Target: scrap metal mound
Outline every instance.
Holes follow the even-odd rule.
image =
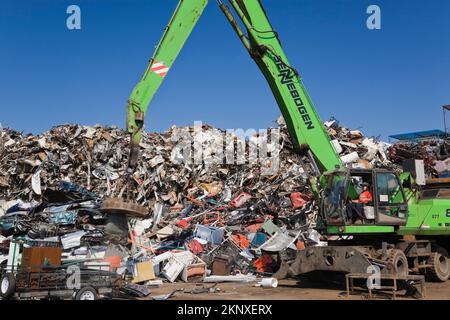
[[[279,144],[269,144],[272,153],[280,156],[279,170],[272,175],[261,174],[264,167],[259,163],[252,162],[248,150],[250,146],[258,144],[258,137],[248,139],[245,143],[246,150],[246,161],[242,164],[227,164],[218,159],[219,155],[204,153],[203,161],[185,164],[182,153],[189,145],[181,139],[183,134],[194,132],[194,127],[182,128],[173,127],[165,133],[144,133],[140,147],[140,157],[136,171],[132,177],[132,185],[129,189],[124,180],[128,158],[129,136],[127,132],[116,127],[84,126],[73,124],[58,126],[39,135],[28,135],[9,129],[1,129],[0,134],[0,199],[8,200],[17,198],[27,201],[38,200],[43,192],[58,180],[77,184],[96,194],[99,198],[114,197],[123,198],[126,189],[133,191],[129,198],[137,203],[151,209],[156,202],[164,202],[171,206],[191,201],[187,198],[194,198],[196,192],[208,192],[208,196],[212,195],[211,190],[205,190],[201,187],[202,183],[222,184],[217,193],[225,192],[235,194],[245,189],[258,198],[267,198],[274,192],[264,189],[269,186],[279,186],[276,192],[309,191],[304,177],[309,169],[301,167],[303,163],[308,164],[308,160],[295,154],[284,122],[281,117],[277,123],[281,131]],[[325,125],[335,146],[342,157],[350,166],[367,168],[390,164],[384,152],[388,146],[374,138],[364,138],[361,132],[343,127],[335,120],[329,120]],[[209,151],[215,146],[218,136],[223,136],[225,131],[204,125],[201,136],[205,150]]]
[[[316,230],[317,208],[308,181],[311,170],[308,158],[295,153],[284,122],[278,119],[279,139],[266,141],[273,159],[265,162],[254,162],[251,148],[259,145],[264,136],[253,136],[241,141],[245,147],[245,162],[231,164],[223,161],[223,154],[210,152],[227,132],[204,124],[199,133],[205,152],[201,161],[186,162],[185,151],[191,149],[192,140],[182,140],[195,132],[195,128],[172,128],[164,133],[147,133],[143,135],[137,169],[130,177],[127,172],[129,136],[126,131],[113,127],[69,125],[59,126],[39,135],[26,135],[10,129],[0,130],[0,244],[7,239],[23,237],[36,241],[54,242],[63,247],[63,261],[69,261],[96,258],[114,264],[123,276],[133,270],[132,280],[138,284],[155,278],[153,271],[172,282],[180,277],[185,281],[194,276],[205,277],[207,267],[214,276],[207,281],[227,281],[229,275],[234,274],[234,280],[254,281],[253,273],[276,272],[279,262],[277,256],[280,252],[289,255],[310,246],[320,244],[324,240]],[[390,165],[385,153],[387,145],[374,138],[367,138],[359,131],[343,127],[335,120],[329,120],[325,125],[335,148],[345,162],[352,167],[367,168]],[[236,135],[232,137],[232,155],[236,157],[239,141]],[[265,170],[277,160],[280,165],[272,171]]]
[[[423,160],[426,174],[428,178],[450,178],[450,145],[447,140],[440,137],[431,137],[429,138],[423,138],[419,140],[403,141],[398,142],[389,147],[387,151],[389,159],[395,164],[401,165],[405,159],[419,159]]]

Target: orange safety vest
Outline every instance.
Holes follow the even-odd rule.
[[[366,191],[362,192],[359,196],[359,202],[365,204],[366,204],[372,201],[372,196],[370,192],[369,191]]]

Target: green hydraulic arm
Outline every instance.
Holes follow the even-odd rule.
[[[129,173],[133,172],[137,162],[138,156],[139,144],[141,139],[145,116],[149,104],[167,74],[172,66],[175,60],[206,7],[208,0],[181,0],[178,5],[169,23],[166,28],[162,37],[154,52],[152,57],[142,78],[133,91],[128,100],[127,113],[127,130],[131,135],[131,149],[128,167]]]
[[[333,148],[328,135],[302,82],[300,75],[288,62],[278,38],[278,34],[273,30],[260,0],[229,0],[231,6],[245,28],[246,33],[241,29],[240,24],[236,21],[230,8],[223,1],[217,0],[220,8],[243,44],[266,78],[283,115],[292,140],[297,151],[307,153],[313,161],[317,171],[317,175],[325,171],[330,171],[343,166],[339,156]],[[129,167],[130,171],[134,170],[138,152],[137,152],[147,107],[155,93],[198,20],[207,4],[208,0],[181,0],[157,48],[141,81],[134,90],[128,102],[127,129],[132,135],[132,144]]]

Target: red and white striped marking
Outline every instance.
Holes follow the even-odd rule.
[[[152,64],[151,68],[151,71],[157,74],[162,77],[165,77],[166,75],[169,70],[169,68],[162,63],[156,61]]]

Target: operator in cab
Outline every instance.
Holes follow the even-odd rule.
[[[363,183],[362,186],[362,190],[360,194],[359,195],[358,199],[349,201],[351,202],[346,206],[347,214],[348,219],[352,221],[354,224],[359,217],[362,221],[364,218],[364,205],[367,205],[373,201],[373,198],[371,193],[369,189],[369,184],[367,183]]]
[[[363,189],[359,196],[359,199],[355,202],[362,204],[367,204],[373,200],[372,195],[369,189],[369,184],[367,183],[363,183],[362,185]]]

